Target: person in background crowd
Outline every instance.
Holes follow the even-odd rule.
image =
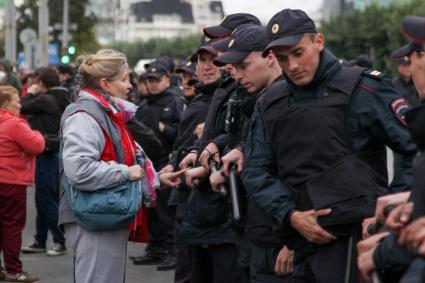
[[[409,107],[413,107],[420,104],[420,100],[418,97],[411,75],[411,64],[409,59],[406,55],[404,57],[396,59],[398,75],[392,81],[393,86],[406,100],[409,104]],[[402,165],[403,167],[403,157],[397,153],[393,153],[394,159],[393,166],[394,174],[397,175],[399,174],[400,170],[403,170]]]
[[[161,56],[157,58],[153,61],[144,65],[145,69],[148,70],[151,66],[155,65],[156,66],[160,66],[165,69],[167,70],[168,76],[170,79],[170,87],[169,91],[174,93],[174,94],[179,96],[183,95],[183,94],[180,87],[181,85],[181,79],[179,75],[175,73],[175,64],[173,59],[169,56],[164,55],[166,56]]]
[[[37,84],[30,87],[27,94],[22,100],[22,114],[30,116],[29,122],[32,128],[42,132],[46,140],[46,148],[44,152],[37,157],[36,172],[36,190],[35,196],[37,213],[36,222],[36,234],[32,243],[22,248],[23,252],[31,253],[38,252],[46,252],[46,244],[48,231],[50,230],[53,236],[53,246],[47,251],[47,255],[52,256],[62,255],[66,253],[65,240],[63,234],[58,227],[59,181],[58,183],[59,173],[59,137],[58,139],[60,121],[62,114],[66,107],[70,102],[70,97],[67,89],[60,87],[59,74],[55,68],[49,67],[44,67],[37,70],[38,78]]]
[[[45,147],[45,141],[43,135],[38,131],[32,130],[26,121],[19,117],[21,107],[19,95],[17,90],[11,86],[0,86],[0,196],[0,250],[3,254],[5,265],[5,272],[0,267],[0,281],[5,280],[9,282],[36,282],[38,278],[33,277],[27,273],[22,271],[22,263],[19,258],[22,238],[22,233],[24,229],[26,218],[26,204],[27,186],[33,185],[35,172],[35,156],[43,152]]]
[[[194,99],[195,95],[195,89],[194,84],[190,83],[195,79],[196,79],[196,62],[188,61],[186,63],[181,65],[177,67],[176,72],[178,74],[180,74],[181,78],[183,91],[183,95],[182,97],[186,106]]]
[[[183,105],[180,95],[178,95],[170,88],[170,82],[169,71],[162,65],[156,62],[150,64],[146,74],[147,89],[150,94],[141,103],[136,113],[136,118],[154,131],[156,135],[160,140],[162,145],[159,158],[152,160],[156,169],[160,170],[167,165],[174,141],[177,136],[177,130],[180,122]],[[148,214],[149,242],[143,255],[132,259],[135,265],[156,264],[163,262],[173,262],[175,259],[173,248],[173,234],[174,216],[168,205],[169,196],[171,192],[171,188],[165,188],[157,191],[158,198],[156,207],[148,209]]]
[[[146,81],[146,73],[142,73],[144,74],[139,75],[137,81],[137,85],[140,96],[139,99],[139,105],[147,97],[149,93],[148,93]]]
[[[360,67],[370,69],[374,68],[373,67],[373,61],[369,56],[365,54],[361,54],[355,59],[350,61],[351,68],[352,67]]]
[[[19,80],[16,76],[12,74],[13,69],[8,59],[0,59],[0,85],[9,85],[15,87],[18,91],[20,97],[22,93],[21,85]]]
[[[401,58],[396,59],[397,67],[397,72],[398,74],[392,81],[394,88],[408,101],[411,106],[416,106],[420,104],[420,100],[419,100],[412,78],[411,73],[411,63],[408,57],[406,56]]]
[[[35,72],[31,72],[27,74],[21,79],[22,93],[22,97],[25,97],[27,93],[28,88],[37,82],[37,75]]]
[[[73,89],[74,83],[74,69],[72,66],[63,64],[61,65],[59,65],[56,67],[59,73],[59,75],[60,85],[70,91]]]
[[[129,101],[136,105],[140,104],[141,99],[140,98],[141,95],[140,94],[138,86],[137,78],[137,74],[133,71],[129,73],[129,80],[132,87],[127,95]]]

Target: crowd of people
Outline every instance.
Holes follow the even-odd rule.
[[[424,116],[425,82],[425,18],[408,16],[401,23],[402,34],[411,42],[390,55],[397,63],[398,76],[392,80],[373,68],[373,61],[366,54],[349,61],[337,58],[326,46],[325,36],[317,31],[314,22],[304,11],[284,9],[273,16],[265,27],[252,14],[240,13],[227,15],[217,26],[204,27],[199,46],[183,63],[164,55],[145,65],[145,72],[137,74],[129,68],[125,54],[106,49],[81,57],[78,66],[42,67],[18,80],[5,60],[0,61],[0,242],[5,267],[0,269],[0,280],[12,282],[37,282],[37,278],[23,271],[19,254],[41,252],[58,257],[72,250],[74,283],[124,282],[128,240],[147,244],[143,254],[129,256],[134,265],[155,265],[158,271],[174,270],[175,283],[192,282],[425,282],[425,218],[422,168],[425,164],[421,152],[425,144]],[[26,189],[34,185],[37,214],[35,240],[25,247],[21,242],[26,216]],[[387,147],[394,151],[394,179],[388,180]],[[134,195],[141,204],[135,211],[124,210],[135,204]],[[48,231],[52,233],[53,247],[46,247]]]

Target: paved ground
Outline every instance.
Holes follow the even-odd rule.
[[[40,283],[72,283],[72,256],[69,252],[67,255],[58,257],[49,257],[44,254],[21,254],[21,258],[23,262],[24,270],[40,278]],[[174,273],[170,271],[166,272],[157,272],[155,266],[134,266],[131,261],[127,262],[126,283],[162,283],[173,282],[173,277]],[[29,189],[28,192],[27,224],[23,237],[23,244],[27,244],[32,238],[35,232],[35,217],[34,194],[33,189]],[[143,252],[144,246],[140,244],[128,243],[128,255],[138,255]]]

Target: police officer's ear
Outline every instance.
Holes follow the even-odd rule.
[[[275,55],[271,50],[264,58],[266,61],[268,66],[273,66],[271,65],[276,64],[278,63]]]
[[[318,51],[322,52],[324,48],[325,40],[324,35],[322,33],[318,33],[314,35],[313,43],[318,50]]]

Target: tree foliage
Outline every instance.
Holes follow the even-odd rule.
[[[69,1],[69,14],[70,24],[75,26],[77,28],[69,31],[72,38],[69,43],[77,47],[78,53],[90,52],[94,52],[100,47],[96,40],[94,30],[94,26],[96,23],[96,17],[92,14],[86,14],[86,8],[89,4],[89,0],[80,0],[78,1]],[[17,35],[25,28],[33,28],[38,34],[38,1],[30,0],[25,0],[21,5],[17,7]],[[54,29],[55,24],[62,24],[63,18],[63,0],[48,0],[49,16],[49,25],[51,29],[50,33],[51,37],[50,43],[56,43],[61,47],[61,42],[58,36],[62,33],[62,29]],[[23,49],[22,44],[18,41],[18,52]]]
[[[353,59],[362,54],[368,54],[374,61],[374,68],[375,68],[389,75],[395,74],[395,63],[390,57],[391,52],[408,43],[406,39],[400,34],[400,24],[403,18],[408,15],[425,16],[425,1],[421,0],[415,0],[405,3],[398,3],[395,0],[392,5],[385,7],[374,5],[368,6],[365,10],[348,13],[343,13],[328,22],[323,22],[320,28],[326,39],[326,44],[333,53],[340,58],[348,59]]]
[[[200,35],[192,35],[194,36],[180,37],[172,39],[157,38],[146,41],[127,42],[119,41],[106,46],[105,47],[118,50],[126,54],[130,66],[134,67],[140,59],[149,59],[158,57],[162,55],[167,55],[172,57],[172,58],[185,60],[195,51],[199,44],[199,39]]]

